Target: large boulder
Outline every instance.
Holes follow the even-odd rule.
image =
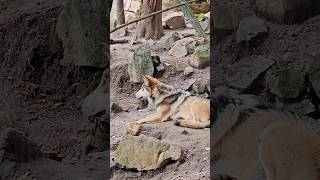
[[[148,137],[143,135],[137,136],[125,135],[121,140],[116,150],[114,161],[116,165],[122,168],[133,169],[137,169],[138,171],[142,171],[155,170],[162,167],[172,160],[174,161],[181,160],[183,156],[181,148],[173,146],[167,143],[152,137]]]
[[[256,4],[258,8],[266,17],[279,23],[291,24],[303,21],[312,16],[320,12],[320,4],[318,0],[256,0]]]
[[[263,20],[256,16],[249,16],[251,17],[247,17],[241,20],[237,33],[237,41],[238,43],[243,42],[251,43],[253,41],[257,40],[258,38],[263,36],[267,34],[268,30],[265,26],[264,24],[264,20]]]
[[[134,53],[134,57],[128,67],[128,72],[130,77],[130,81],[135,83],[139,83],[143,82],[143,76],[146,75],[153,75],[154,73],[154,68],[153,59],[152,59],[150,47],[145,45],[142,45],[138,47]]]
[[[98,67],[103,68],[107,66],[107,58],[106,49],[107,47],[100,43],[107,41],[108,33],[109,29],[107,23],[109,18],[106,16],[108,7],[108,1],[103,0],[93,1],[85,1],[69,0],[60,15],[57,24],[56,29],[58,36],[62,41],[63,46],[64,50],[64,56],[60,63],[64,65],[71,64],[79,66],[87,66]]]
[[[210,47],[207,45],[201,45],[203,46],[199,46],[192,55],[192,56],[190,60],[190,65],[196,68],[202,69],[208,67],[210,64]]]
[[[243,90],[248,89],[253,83],[260,75],[268,70],[274,63],[274,61],[268,58],[261,56],[255,56],[255,55],[250,57],[242,59],[240,62],[231,67],[231,68],[228,72],[227,84],[232,87]]]
[[[277,96],[278,98],[283,99],[293,99],[297,98],[300,94],[304,87],[305,79],[305,74],[306,73],[301,70],[290,67],[289,67],[285,69],[276,69],[267,73],[267,83],[271,93]]]
[[[211,15],[213,16],[214,29],[218,30],[229,31],[233,31],[237,29],[238,29],[239,24],[242,19],[249,16],[253,14],[252,12],[244,9],[238,6],[229,5],[223,4],[221,2],[221,4],[213,6],[213,12],[215,12]]]
[[[172,16],[168,17],[165,21],[165,26],[169,27],[171,29],[177,29],[186,27],[186,25],[185,21],[184,16]]]

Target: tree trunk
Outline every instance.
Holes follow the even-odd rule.
[[[124,9],[124,5],[123,0],[114,0],[112,4],[111,12],[110,17],[111,29],[113,29],[119,25],[124,24],[125,22]]]
[[[164,33],[163,34],[162,21],[162,13],[159,14],[151,17],[141,21],[138,24],[137,30],[136,34],[135,39],[145,38],[146,40],[151,39],[158,39],[162,37]],[[162,0],[142,0],[141,3],[141,7],[142,13],[141,17],[145,16],[151,13],[158,11],[162,9]]]

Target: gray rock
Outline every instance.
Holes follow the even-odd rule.
[[[253,12],[246,10],[238,6],[228,5],[220,3],[218,6],[214,6],[213,11],[214,12],[212,16],[213,16],[214,28],[220,30],[222,30],[233,31],[237,29],[241,20],[244,18],[249,16],[253,14]]]
[[[106,69],[103,73],[100,83],[96,89],[91,93],[83,100],[80,102],[81,112],[88,116],[92,116],[98,113],[105,111],[108,107],[110,101],[109,96],[109,92],[107,92],[109,84],[108,74],[108,70]]]
[[[154,73],[154,69],[153,60],[151,55],[151,51],[149,47],[149,46],[142,45],[141,47],[140,45],[134,53],[134,57],[128,67],[128,72],[130,77],[130,81],[136,83],[144,82],[143,81],[143,76],[146,75],[153,75]]]
[[[143,135],[137,136],[125,135],[121,140],[116,150],[114,161],[116,165],[122,168],[133,169],[137,169],[138,171],[142,171],[155,170],[167,165],[170,160],[176,161],[181,160],[183,156],[182,153],[182,149],[178,147],[175,147],[169,144],[152,137],[148,137]]]
[[[305,72],[301,71],[302,70],[291,68],[293,67],[289,67],[285,69],[281,69],[273,70],[267,73],[267,83],[271,93],[282,99],[293,99],[298,97],[304,87],[305,77]]]
[[[165,21],[165,25],[171,29],[175,29],[182,28],[186,27],[186,22],[185,24],[184,16],[174,16],[167,18]]]
[[[178,63],[180,62],[176,63],[176,71],[179,72],[183,72],[187,66],[187,64],[183,63]]]
[[[248,58],[243,58],[240,62],[236,64],[228,71],[227,84],[232,87],[243,90],[249,88],[256,79],[263,73],[271,67],[274,63],[274,61],[265,57],[261,56],[257,56],[255,55]]]
[[[320,77],[320,52],[319,54],[314,56],[313,59],[310,64],[308,68],[308,76],[312,86],[317,96],[320,97]]]
[[[187,76],[192,74],[194,71],[192,67],[188,66],[184,69],[183,75]]]
[[[168,51],[171,47],[172,47],[173,43],[181,39],[181,35],[177,32],[173,32],[169,34],[164,36],[160,39],[160,44],[161,42]]]
[[[210,20],[211,19],[207,18],[203,21],[200,21],[200,24],[203,29],[206,33],[210,33]]]
[[[193,79],[186,79],[186,80],[178,82],[177,83],[177,87],[179,87],[184,90],[188,91],[192,90],[192,86],[196,81]]]
[[[279,23],[292,24],[294,23],[301,22],[316,14],[320,12],[320,5],[318,0],[256,0],[256,4],[259,11],[268,18],[275,21]]]
[[[195,82],[192,86],[192,90],[197,94],[201,94],[205,93],[206,89],[206,84],[207,82],[203,80],[199,80]]]
[[[197,48],[193,54],[190,60],[190,65],[195,68],[202,69],[208,67],[210,64],[210,49],[209,45],[202,45]]]
[[[112,104],[111,102],[111,112],[115,113],[119,113],[123,111],[122,107],[119,107],[121,106],[117,103],[113,102]]]
[[[177,57],[184,57],[186,56],[193,51],[194,51],[195,47],[197,44],[196,40],[190,37],[188,37],[177,41],[173,44],[171,49],[169,50],[168,54]]]
[[[282,106],[292,111],[293,112],[298,113],[302,115],[308,115],[306,114],[311,113],[315,111],[316,111],[315,106],[308,100],[303,100],[303,101],[295,103],[287,104],[285,104]]]
[[[107,24],[108,20],[106,15],[108,7],[108,2],[104,0],[92,1],[85,1],[69,0],[60,15],[57,24],[56,29],[58,36],[62,41],[63,46],[64,50],[64,55],[61,64],[64,65],[73,64],[79,66],[87,66],[98,67],[103,68],[107,66],[107,55],[105,52],[105,47],[100,43],[105,42],[108,35],[108,28]]]
[[[237,42],[250,42],[256,38],[263,35],[267,34],[268,30],[267,29],[264,25],[264,20],[261,19],[256,16],[252,16],[242,19],[239,25],[239,28],[237,32]]]

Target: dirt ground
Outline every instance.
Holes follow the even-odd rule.
[[[106,149],[82,158],[83,146],[90,135],[92,129],[87,117],[79,111],[79,102],[93,90],[99,83],[103,69],[68,66],[61,66],[59,62],[63,55],[63,50],[55,32],[55,25],[62,8],[64,1],[57,0],[53,1],[34,1],[1,1],[0,6],[0,101],[0,131],[8,127],[13,127],[27,136],[29,140],[35,142],[43,154],[51,154],[52,156],[48,158],[39,154],[38,158],[29,162],[4,161],[0,163],[0,179],[105,179],[107,171],[109,155]]]
[[[181,164],[175,163],[159,170],[147,172],[139,172],[124,170],[113,168],[113,179],[124,179],[128,178],[133,179],[209,179],[210,171],[210,149],[209,138],[210,132],[209,128],[203,129],[193,129],[174,126],[174,122],[170,121],[159,124],[147,124],[143,125],[143,134],[157,138],[176,146],[180,147],[186,152],[186,160]],[[114,44],[110,46],[111,58],[111,102],[116,102],[126,111],[111,114],[111,165],[113,165],[112,158],[117,145],[121,139],[121,137],[127,133],[127,124],[144,117],[149,114],[154,113],[154,111],[138,110],[139,102],[133,95],[139,90],[141,84],[134,84],[129,81],[129,76],[127,72],[128,63],[132,61],[134,51],[140,44],[134,45],[128,44]],[[152,55],[156,55],[160,57],[160,61],[167,65],[165,72],[155,75],[160,81],[180,88],[191,80],[204,79],[209,79],[210,73],[210,68],[200,69],[194,69],[194,74],[188,77],[186,77],[176,72],[175,66],[177,62],[182,62],[188,64],[191,54],[186,57],[178,58],[169,55],[167,50],[165,50],[159,41],[155,41],[155,45],[151,45]],[[120,37],[116,35],[111,35],[111,39],[131,39],[135,30],[130,30],[129,36],[124,37]],[[181,34],[195,34],[194,29],[190,28],[175,31]],[[173,30],[166,30],[164,34],[168,34]]]

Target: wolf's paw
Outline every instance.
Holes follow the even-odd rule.
[[[138,136],[140,134],[141,130],[142,129],[140,124],[136,122],[131,122],[133,123],[129,123],[127,126],[128,128],[128,132],[134,136]]]

